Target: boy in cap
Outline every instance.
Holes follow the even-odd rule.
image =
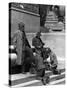
[[[55,53],[49,48],[46,48],[46,54],[49,58],[50,56],[50,61],[48,62],[47,60],[46,62],[44,57],[44,62],[45,64],[47,62],[48,63],[48,67],[53,73],[54,74],[61,74],[61,71],[57,69],[58,65],[57,57]],[[44,56],[45,56],[45,55],[44,54]]]

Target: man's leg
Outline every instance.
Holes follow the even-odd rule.
[[[47,77],[45,74],[45,69],[41,69],[37,71],[38,76],[41,77],[41,80],[44,86],[45,85],[48,83],[49,83],[50,79],[48,75]]]
[[[41,70],[37,70],[37,74],[39,77],[43,77],[45,73],[45,70],[43,69],[39,69]]]
[[[47,70],[51,70],[50,63],[46,60],[44,61],[45,69]]]

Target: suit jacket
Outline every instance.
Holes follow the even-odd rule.
[[[36,48],[40,48],[43,47],[44,44],[41,39],[42,38],[34,37],[32,41],[32,45]]]

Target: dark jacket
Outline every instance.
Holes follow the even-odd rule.
[[[45,66],[43,62],[43,58],[38,54],[35,56],[35,61],[37,71],[38,70],[45,68]]]
[[[36,37],[34,37],[32,41],[32,45],[36,48],[40,48],[43,47],[44,43],[42,41],[40,37],[39,39],[36,35]]]

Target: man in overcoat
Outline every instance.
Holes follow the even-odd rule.
[[[14,34],[12,38],[12,42],[16,49],[17,54],[17,58],[16,63],[17,65],[21,65],[23,61],[23,54],[24,56],[23,51],[25,47],[24,48],[23,38],[24,34],[23,36],[24,26],[24,25],[21,21],[18,25],[18,31],[17,29],[15,33],[14,31]]]

